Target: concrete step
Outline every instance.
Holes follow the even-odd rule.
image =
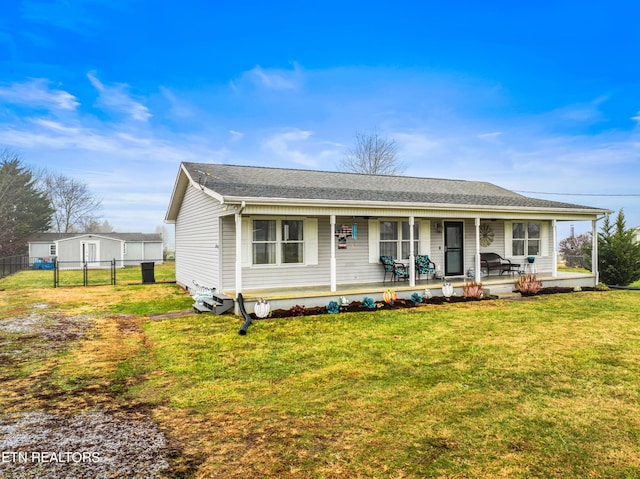
[[[484,287],[488,294],[497,296],[504,293],[512,293],[514,288],[513,284],[509,283],[505,284],[492,284]]]
[[[499,299],[514,299],[521,298],[521,294],[519,292],[515,292],[511,291],[512,292],[507,292],[491,293],[491,294]]]

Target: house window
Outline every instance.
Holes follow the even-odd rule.
[[[253,264],[276,264],[276,248],[277,244],[276,237],[276,220],[253,220]]]
[[[56,246],[55,244],[51,244],[49,248],[49,255],[52,256],[56,256]]]
[[[281,220],[282,234],[281,233],[282,240],[281,244],[282,258],[283,263],[304,263],[303,222],[302,220]]]
[[[380,221],[380,255],[403,259],[408,259],[410,252],[410,227],[409,222],[385,221]],[[414,227],[414,254],[418,254],[419,248],[419,228]]]
[[[512,254],[515,256],[539,256],[541,253],[541,223],[533,222],[512,223]]]
[[[303,220],[282,220],[270,219],[268,220],[253,220],[252,257],[254,265],[299,264],[304,263],[304,251]]]

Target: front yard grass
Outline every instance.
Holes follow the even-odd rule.
[[[87,315],[94,326],[67,350],[3,365],[8,393],[0,399],[0,410],[60,409],[68,413],[98,407],[143,408],[164,430],[174,450],[169,477],[367,477],[564,478],[587,477],[627,478],[640,476],[640,295],[633,291],[588,292],[542,296],[516,301],[491,301],[425,306],[414,309],[302,317],[254,322],[246,337],[236,334],[241,321],[231,316],[190,315],[160,319],[147,316],[154,312],[188,309],[191,300],[174,285],[44,289],[32,297],[27,290],[8,289],[0,292],[0,324],[11,317],[30,314],[37,302],[70,316]],[[13,351],[12,338],[1,331],[0,353]]]

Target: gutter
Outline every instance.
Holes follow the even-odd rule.
[[[221,197],[223,203],[239,203],[246,204],[246,200],[264,206],[281,206],[285,205],[296,206],[337,207],[343,208],[348,207],[395,209],[436,209],[459,210],[463,211],[472,210],[503,212],[511,213],[515,211],[524,212],[571,213],[590,214],[601,214],[606,215],[611,214],[612,210],[571,208],[551,208],[524,206],[496,206],[492,205],[432,203],[412,203],[402,202],[392,203],[381,201],[356,201],[313,199],[269,198],[245,197],[228,197]]]

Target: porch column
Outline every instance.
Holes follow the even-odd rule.
[[[480,217],[475,217],[475,250],[476,250],[474,258],[474,281],[481,282],[481,277],[480,244],[480,221],[481,221]]]
[[[596,285],[599,283],[598,255],[598,239],[597,222],[597,218],[592,221],[592,273],[595,275]]]
[[[242,218],[241,214],[237,213],[235,215],[235,247],[236,251],[235,270],[235,293],[237,298],[238,293],[242,293]]]
[[[552,227],[552,245],[553,243],[552,252],[552,277],[558,277],[557,264],[558,251],[557,246],[557,220],[553,219],[551,227]]]
[[[410,238],[409,263],[410,284],[411,288],[415,286],[415,259],[414,242],[415,234],[414,230],[415,224],[415,220],[414,216],[409,216]]]
[[[336,219],[336,215],[331,215],[330,220],[330,280],[330,292],[336,292],[337,288],[336,281],[336,269],[337,271],[336,262],[335,239]]]

